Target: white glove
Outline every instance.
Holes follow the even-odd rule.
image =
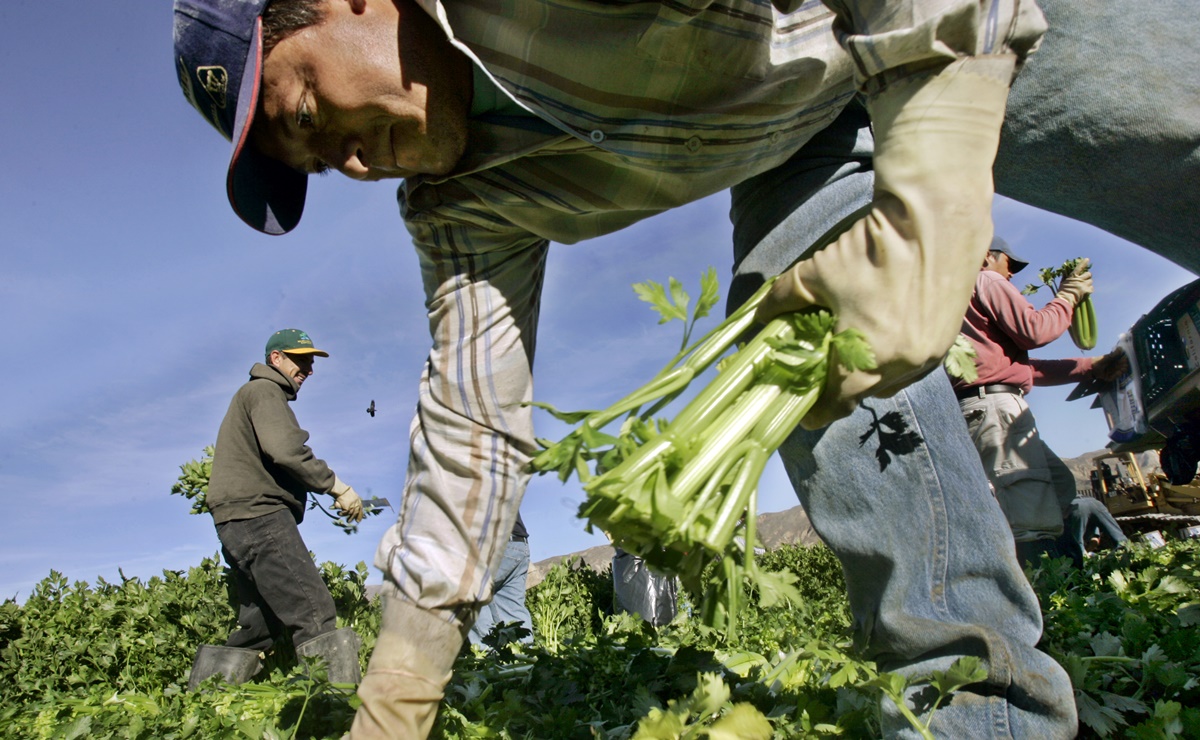
[[[1078,305],[1084,298],[1092,293],[1094,289],[1092,275],[1090,271],[1090,260],[1084,257],[1070,274],[1062,279],[1056,297],[1064,299],[1074,307]]]
[[[340,480],[335,473],[335,482],[330,492],[335,498],[334,507],[343,513],[347,521],[358,523],[363,520],[364,513],[361,499],[354,489]]]
[[[831,244],[790,268],[778,279],[757,314],[760,320],[812,306],[823,306],[837,314],[837,329],[855,328],[865,334],[879,364],[875,370],[846,372],[833,362],[822,394],[801,425],[813,430],[850,414],[863,396],[891,396],[939,365],[959,332],[978,271],[992,239],[992,168],[1016,58],[1010,54],[964,58],[936,72],[921,74],[894,83],[867,101],[875,133],[875,190],[871,210]]]

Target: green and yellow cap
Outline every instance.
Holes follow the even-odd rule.
[[[285,329],[276,332],[270,337],[266,345],[265,353],[268,357],[274,350],[293,354],[311,354],[323,357],[329,357],[328,353],[314,347],[313,342],[306,332],[296,329]]]

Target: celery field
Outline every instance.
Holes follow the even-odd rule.
[[[749,589],[733,635],[702,626],[684,596],[676,622],[655,630],[631,615],[613,614],[611,575],[560,563],[526,596],[534,619],[535,642],[529,647],[508,646],[503,627],[493,633],[493,650],[463,650],[440,714],[433,738],[615,739],[865,737],[877,734],[875,705],[898,677],[883,676],[853,651],[840,567],[826,548],[784,545],[760,556],[764,567],[793,573],[803,601],[761,608]],[[212,683],[193,695],[182,690],[198,643],[221,643],[235,622],[220,562],[213,557],[188,570],[140,581],[70,583],[53,571],[21,605],[11,600],[0,606],[0,738],[339,738],[350,726],[357,701],[351,691],[326,682],[319,669],[305,673],[293,666],[290,646],[279,646],[258,679],[238,687]],[[1075,685],[1082,737],[1155,738],[1200,737],[1200,543],[1191,540],[1156,549],[1137,547],[1088,559],[1082,572],[1062,561],[1046,561],[1031,575],[1047,620],[1042,646],[1065,665]],[[365,594],[366,567],[345,568],[325,562],[321,569],[338,605],[339,625],[353,626],[363,638],[363,667],[378,631],[379,609]]]
[[[859,334],[833,331],[834,317],[819,311],[772,322],[761,338],[740,343],[755,314],[752,302],[695,342],[692,330],[717,302],[715,273],[708,271],[694,305],[677,280],[634,286],[667,323],[678,320],[684,327],[679,353],[649,382],[602,411],[563,412],[544,402],[533,404],[575,428],[559,441],[544,440],[533,469],[579,480],[588,498],[579,513],[628,550],[681,577],[677,619],[656,630],[636,616],[614,613],[612,575],[564,561],[527,593],[535,640],[524,645],[512,625],[494,629],[486,649],[466,646],[460,654],[433,732],[433,739],[626,740],[739,740],[879,736],[878,706],[909,694],[905,677],[881,671],[854,648],[842,569],[827,547],[786,545],[756,554],[757,482],[765,461],[812,404],[827,373],[831,347],[844,366],[869,367],[874,361]],[[185,571],[164,571],[159,578],[71,583],[53,570],[21,605],[12,599],[0,604],[0,738],[250,739],[339,738],[350,728],[358,701],[351,686],[331,684],[317,665],[296,666],[292,645],[277,645],[254,681],[234,687],[210,678],[195,694],[184,690],[195,651],[200,644],[222,644],[236,622],[224,568],[216,555]],[[1139,545],[1088,558],[1080,571],[1064,560],[1045,560],[1029,574],[1046,618],[1041,647],[1065,667],[1075,688],[1081,738],[1200,738],[1200,539],[1153,548]],[[339,627],[352,627],[362,639],[360,661],[364,670],[380,629],[380,605],[366,594],[367,567],[323,563],[320,569],[337,606]],[[987,677],[977,660],[966,659],[923,679],[919,696],[934,713],[956,690]],[[213,451],[207,448],[203,459],[187,463],[171,493],[189,499],[191,514],[203,514]],[[710,367],[718,376],[669,422],[659,413]],[[919,443],[895,432],[879,463]],[[974,367],[958,344],[945,361],[952,373]],[[900,706],[919,735],[932,737],[910,706]],[[351,533],[354,527],[330,514],[334,524]]]

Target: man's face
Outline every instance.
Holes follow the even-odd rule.
[[[260,105],[251,133],[252,144],[265,154],[309,174],[333,169],[359,181],[406,177],[416,174],[445,174],[452,170],[465,149],[467,115],[471,98],[470,62],[446,41],[444,33],[410,0],[329,0],[326,20],[279,42],[264,61]]]
[[[1006,254],[999,252],[990,252],[985,263],[985,268],[1001,275],[1006,279],[1010,279],[1014,274],[1011,268],[1009,258]]]
[[[271,364],[281,371],[284,375],[293,378],[298,386],[302,385],[305,379],[313,374],[314,354],[296,354],[278,351],[273,351],[270,358]]]

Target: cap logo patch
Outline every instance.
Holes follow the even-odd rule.
[[[228,82],[228,75],[224,66],[197,66],[196,71],[196,76],[204,90],[208,93],[213,102],[220,108],[225,108]]]

